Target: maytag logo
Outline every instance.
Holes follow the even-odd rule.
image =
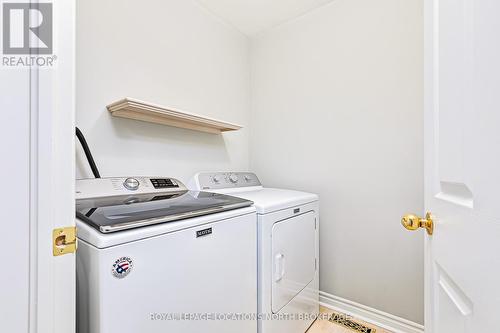
[[[196,238],[202,237],[205,236],[212,234],[212,228],[209,228],[205,229],[196,231]]]

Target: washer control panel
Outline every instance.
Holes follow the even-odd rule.
[[[126,195],[134,194],[159,193],[164,193],[186,191],[187,189],[183,183],[176,179],[163,177],[111,177],[113,178],[81,179],[76,181],[76,199]]]
[[[211,173],[207,172],[208,173],[198,173],[195,177],[196,187],[202,190],[213,190],[231,188],[235,188],[255,186],[262,186],[258,178],[254,173],[246,172],[215,172]]]

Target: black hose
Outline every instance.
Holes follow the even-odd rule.
[[[97,167],[94,160],[87,143],[85,138],[81,131],[80,131],[78,127],[74,127],[76,128],[76,135],[79,140],[81,145],[83,149],[89,164],[95,178],[101,178]]]

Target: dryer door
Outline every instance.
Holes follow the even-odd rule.
[[[272,309],[273,313],[277,313],[299,293],[313,280],[316,268],[315,247],[315,213],[312,211],[275,223],[272,230],[272,253],[273,257],[272,278]]]

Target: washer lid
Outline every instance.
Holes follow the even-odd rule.
[[[290,190],[270,188],[259,188],[261,187],[248,191],[242,191],[240,192],[235,190],[230,192],[230,195],[253,201],[258,214],[265,214],[280,210],[302,205],[319,200],[317,194],[314,194],[305,192]]]
[[[103,233],[107,233],[185,219],[244,207],[251,206],[252,202],[248,200],[222,194],[196,191],[182,191],[174,193],[170,192],[166,193],[145,194],[89,199],[81,199],[76,201],[76,217]]]

